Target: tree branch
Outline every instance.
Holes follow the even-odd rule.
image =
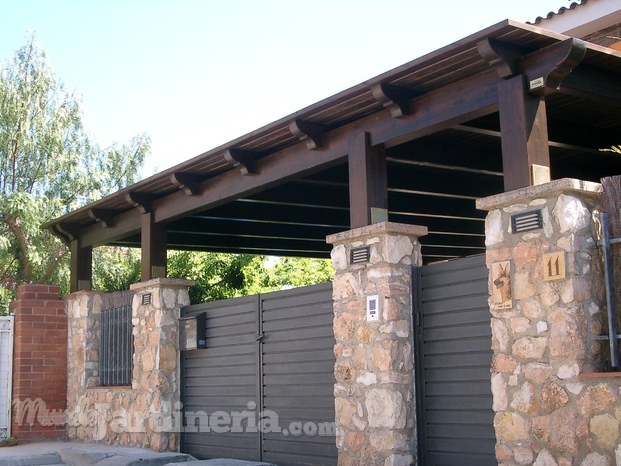
[[[11,215],[5,215],[4,220],[9,229],[16,239],[20,248],[19,255],[21,260],[23,280],[27,283],[31,283],[32,279],[32,265],[27,255],[28,245],[27,239],[19,223],[18,217]]]
[[[38,282],[40,284],[47,282],[50,278],[59,263],[60,259],[68,255],[68,251],[60,242],[57,246],[52,259],[48,265],[45,272]]]

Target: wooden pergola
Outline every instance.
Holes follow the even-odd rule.
[[[430,262],[484,253],[484,212],[476,211],[474,199],[566,176],[597,181],[603,176],[621,173],[621,156],[599,150],[621,142],[621,52],[507,20],[372,79],[43,225],[71,247],[71,291],[91,288],[92,248],[104,244],[142,248],[142,280],[165,276],[167,249],[174,249],[329,258],[330,247],[324,242],[327,235],[384,220],[428,226],[430,234],[421,240],[424,260]]]

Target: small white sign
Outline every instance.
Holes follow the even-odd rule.
[[[379,321],[379,299],[378,295],[367,296],[367,304],[366,308],[367,314],[367,321]]]
[[[534,79],[529,82],[529,90],[532,90],[544,87],[545,84],[543,76],[538,78]]]

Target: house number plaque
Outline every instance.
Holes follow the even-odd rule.
[[[543,277],[545,281],[551,281],[566,278],[566,270],[565,251],[558,251],[556,252],[548,253],[543,255]]]

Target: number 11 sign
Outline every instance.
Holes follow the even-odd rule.
[[[565,251],[558,251],[556,252],[548,253],[543,255],[543,277],[545,281],[557,280],[566,278]]]

